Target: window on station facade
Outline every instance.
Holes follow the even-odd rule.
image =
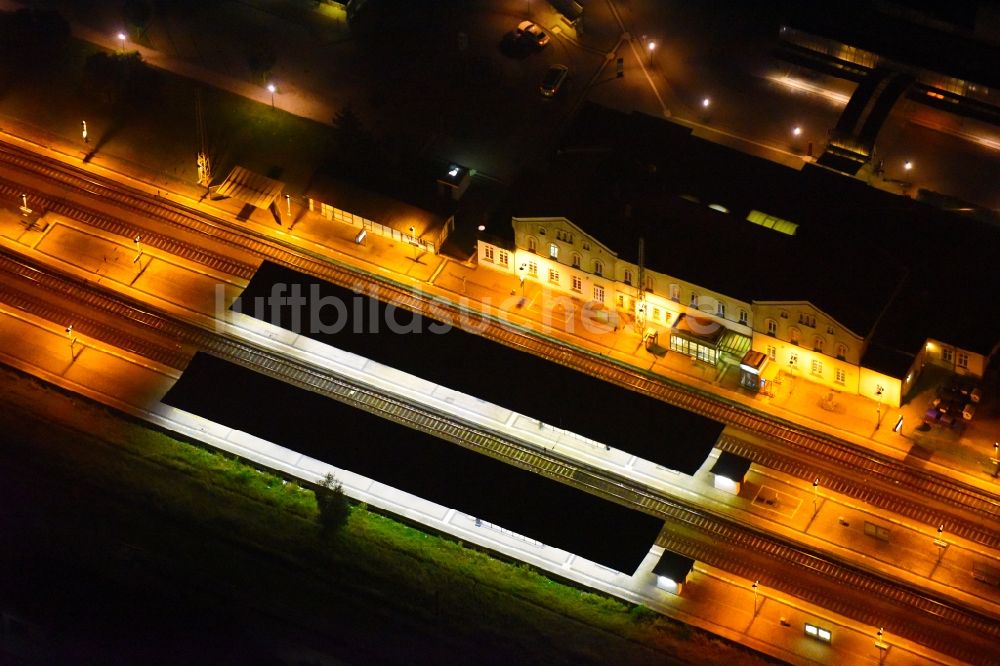
[[[689,340],[677,335],[671,335],[670,342],[670,349],[687,355],[715,366],[717,354],[717,350],[713,347]]]
[[[633,272],[629,269],[625,269],[623,278],[623,282],[627,285],[632,285],[633,281]]]
[[[963,368],[968,368],[969,356],[966,352],[959,351],[956,355],[956,366]]]
[[[814,358],[811,362],[811,372],[813,375],[822,376],[823,372],[823,365],[821,361]]]
[[[847,351],[847,347],[842,343],[838,343],[836,347],[836,358],[842,360],[846,360]]]
[[[944,362],[948,363],[952,363],[954,354],[953,349],[946,347],[942,348],[942,358]]]
[[[678,284],[670,284],[670,299],[675,302],[680,302],[680,288]]]
[[[793,327],[789,329],[789,340],[792,344],[796,345],[800,345],[800,332],[798,328]]]
[[[616,299],[616,308],[624,310],[625,308],[624,295],[620,294],[617,294]]]
[[[846,374],[843,369],[837,368],[835,372],[835,383],[842,385],[846,382]]]
[[[539,227],[538,229],[538,233],[541,237],[542,236],[546,235],[546,229],[543,227]]]
[[[768,358],[772,361],[776,361],[776,348],[772,345],[767,345],[766,351]]]
[[[725,318],[726,314],[726,306],[724,302],[718,301],[716,311],[717,316],[721,318]]]
[[[768,335],[772,336],[776,336],[777,325],[777,321],[773,319],[766,319],[766,331]]]
[[[659,321],[661,318],[661,309],[658,307],[654,307],[653,310],[653,314],[652,316],[654,320]]]
[[[599,276],[602,276],[604,268],[602,261],[594,261],[594,273]]]
[[[573,275],[572,278],[572,289],[577,292],[580,292],[582,289],[582,280],[579,276]]]
[[[645,278],[645,283],[644,287],[645,291],[650,292],[654,292],[654,277],[647,275]]]
[[[528,247],[528,251],[533,253],[537,252],[537,239],[533,237],[529,237],[527,243]]]
[[[739,309],[739,323],[742,325],[748,325],[748,312],[744,309]]]
[[[549,243],[549,258],[557,260],[558,258],[559,250],[558,246],[554,243]]]
[[[503,266],[507,266],[509,262],[509,253],[505,250],[497,250],[497,263]]]
[[[550,283],[558,284],[559,280],[559,272],[554,269],[549,269],[548,279]]]
[[[593,297],[596,302],[604,303],[605,295],[604,287],[599,285],[594,285],[594,293]]]
[[[823,352],[825,340],[817,335],[814,339],[813,349],[818,352]]]
[[[693,308],[698,308],[698,294],[692,291],[689,302],[689,306]]]
[[[799,323],[811,327],[815,327],[815,316],[811,314],[801,313],[799,315]]]
[[[532,260],[527,262],[528,268],[527,270],[529,275],[537,278],[538,274],[538,267],[537,262]]]
[[[578,254],[574,253],[572,256],[572,267],[579,269],[581,265],[581,259]]]
[[[494,247],[490,245],[484,245],[484,259],[490,262],[494,262]]]

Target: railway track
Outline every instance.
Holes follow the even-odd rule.
[[[699,538],[673,536],[665,530],[657,543],[684,555],[749,578],[760,579],[765,585],[872,624],[881,624],[897,634],[977,664],[983,638],[1000,642],[1000,621],[898,581],[888,581],[876,573],[835,561],[826,555],[675,499],[628,478],[611,477],[605,472],[511,439],[458,418],[378,392],[317,368],[195,326],[169,315],[161,314],[87,284],[41,271],[30,262],[4,251],[0,253],[0,274],[3,278],[0,297],[16,296],[15,307],[42,316],[54,316],[57,322],[71,315],[51,301],[63,299],[95,308],[160,335],[347,404],[602,497],[684,527]],[[121,333],[116,327],[93,319],[78,324],[80,332],[113,344],[115,340],[134,340],[134,352],[145,355],[149,349],[171,350],[169,346]],[[30,297],[20,284],[48,293],[49,298]],[[190,356],[175,351],[170,361],[185,366]],[[843,599],[843,590],[864,592],[860,598]],[[890,613],[872,603],[873,598],[891,604]],[[943,636],[941,623],[962,636]]]
[[[721,439],[720,447],[767,467],[810,481],[819,476],[824,488],[936,528],[942,524],[949,533],[994,549],[1000,549],[1000,500],[993,494],[938,473],[910,467],[900,461],[792,423],[768,416],[725,398],[642,370],[511,325],[494,317],[427,294],[416,294],[411,288],[379,277],[361,273],[358,269],[220,219],[216,219],[93,176],[73,167],[53,162],[0,142],[0,157],[12,166],[53,179],[64,187],[100,197],[180,229],[200,233],[259,257],[340,285],[363,290],[377,298],[414,310],[433,318],[451,317],[456,324],[462,317],[476,323],[477,333],[497,342],[521,350],[755,434],[774,445],[765,447],[732,436]]]

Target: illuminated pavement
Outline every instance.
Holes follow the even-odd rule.
[[[949,593],[973,605],[996,606],[975,596],[969,576],[973,554],[980,560],[984,554],[971,544],[952,542],[938,561],[932,533],[925,527],[867,514],[863,509],[819,492],[814,505],[811,486],[767,470],[752,469],[739,499],[710,487],[709,462],[693,479],[663,469],[629,455],[548,426],[539,429],[537,422],[443,389],[241,315],[232,315],[232,322],[223,324],[228,333],[268,346],[293,358],[332,368],[377,387],[462,416],[519,439],[600,468],[634,477],[662,491],[685,497],[695,497],[712,510],[762,526],[775,533],[804,540],[849,560],[861,554],[869,567]],[[4,320],[4,339],[10,363],[180,432],[212,434],[209,443],[313,480],[322,476],[316,461],[306,462],[299,454],[249,436],[213,426],[193,417],[188,421],[160,405],[151,409],[174,381],[177,373],[142,362],[128,362],[125,356],[81,338],[71,346],[63,329],[52,324],[8,316]],[[158,256],[131,287],[129,273],[102,272],[105,285],[182,310],[190,309],[152,296],[146,290],[162,283],[152,277],[162,270],[169,275],[174,295],[205,289],[204,276],[189,267],[182,268]],[[646,604],[661,610],[666,602],[685,605],[700,586],[690,584],[681,600],[633,580],[628,585],[589,572],[585,582],[622,595],[642,594]],[[114,241],[93,236],[83,245],[77,236],[72,244],[36,239],[35,246],[50,248],[51,254],[71,248],[75,269],[82,278],[93,268],[83,268]],[[859,535],[857,530],[844,530],[843,521],[857,526],[867,521],[893,531],[893,546]],[[373,486],[368,481],[344,479],[352,495],[367,502]],[[703,608],[698,612],[730,630],[740,630],[739,622],[724,622]],[[3,231],[16,231],[16,217],[4,215]],[[564,574],[566,560],[556,557],[551,570]],[[746,594],[746,581],[736,581],[735,598]],[[761,497],[781,499],[775,506],[761,503]],[[419,513],[442,521],[440,511]],[[871,628],[861,628],[861,646]],[[706,582],[724,574],[707,572]],[[784,634],[800,635],[778,623]],[[851,626],[850,621],[839,619],[833,624]],[[239,288],[228,285],[230,295]],[[816,615],[817,609],[804,611]]]

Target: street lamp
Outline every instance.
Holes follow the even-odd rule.
[[[877,400],[877,420],[875,428],[877,431],[880,427],[881,419],[881,397],[885,389],[880,385],[876,385],[876,389],[875,393]]]
[[[754,600],[754,615],[758,614],[757,613],[757,600],[758,594],[759,580],[755,580],[751,587],[753,592]]]
[[[522,299],[524,298],[525,280],[527,265],[523,263],[518,267],[519,280],[520,278],[521,295]]]
[[[652,66],[653,64],[653,54],[656,47],[656,41],[650,40],[647,45],[649,56],[649,65]]]
[[[271,99],[272,109],[276,108],[275,107],[275,97],[276,88],[273,83],[268,83],[267,89],[271,94]]]
[[[285,195],[286,203],[286,214],[290,216],[291,215],[291,211],[290,194],[286,193]]]
[[[818,511],[818,506],[817,502],[818,498],[818,491],[819,479],[820,478],[816,477],[812,484],[813,490],[814,517]]]
[[[121,43],[121,52],[123,53],[125,52],[126,38],[126,34],[123,32],[119,32],[117,36]]]
[[[912,161],[908,160],[904,162],[903,167],[905,171],[909,171],[913,168],[913,164]]]
[[[994,442],[994,452],[993,461],[996,466],[994,472],[992,476],[996,479],[1000,474],[1000,442]]]
[[[415,227],[410,225],[409,232],[411,237],[411,241],[409,241],[413,244],[414,252],[414,261],[417,262],[418,260],[418,245],[416,241],[415,234]]]
[[[800,136],[802,132],[802,128],[797,125],[793,127],[792,132],[793,136],[798,137]]]
[[[85,144],[89,142],[88,135],[87,124],[84,119],[82,122],[82,138]]]
[[[704,97],[701,103],[703,108],[706,109],[710,106],[711,102],[710,98],[706,97]]]

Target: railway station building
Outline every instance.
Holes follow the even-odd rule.
[[[985,312],[974,304],[988,302],[989,267],[997,247],[995,230],[982,228],[983,223],[878,190],[819,166],[807,165],[799,171],[693,137],[688,128],[640,113],[627,114],[587,103],[544,169],[528,173],[514,185],[478,245],[478,264],[537,284],[658,342],[660,347],[740,376],[740,385],[755,392],[784,373],[818,383],[836,391],[862,395],[898,407],[927,364],[946,365],[955,373],[981,377],[1000,340],[1000,313]],[[942,292],[954,272],[967,276],[961,289]],[[929,240],[944,235],[962,240],[943,249]]]

